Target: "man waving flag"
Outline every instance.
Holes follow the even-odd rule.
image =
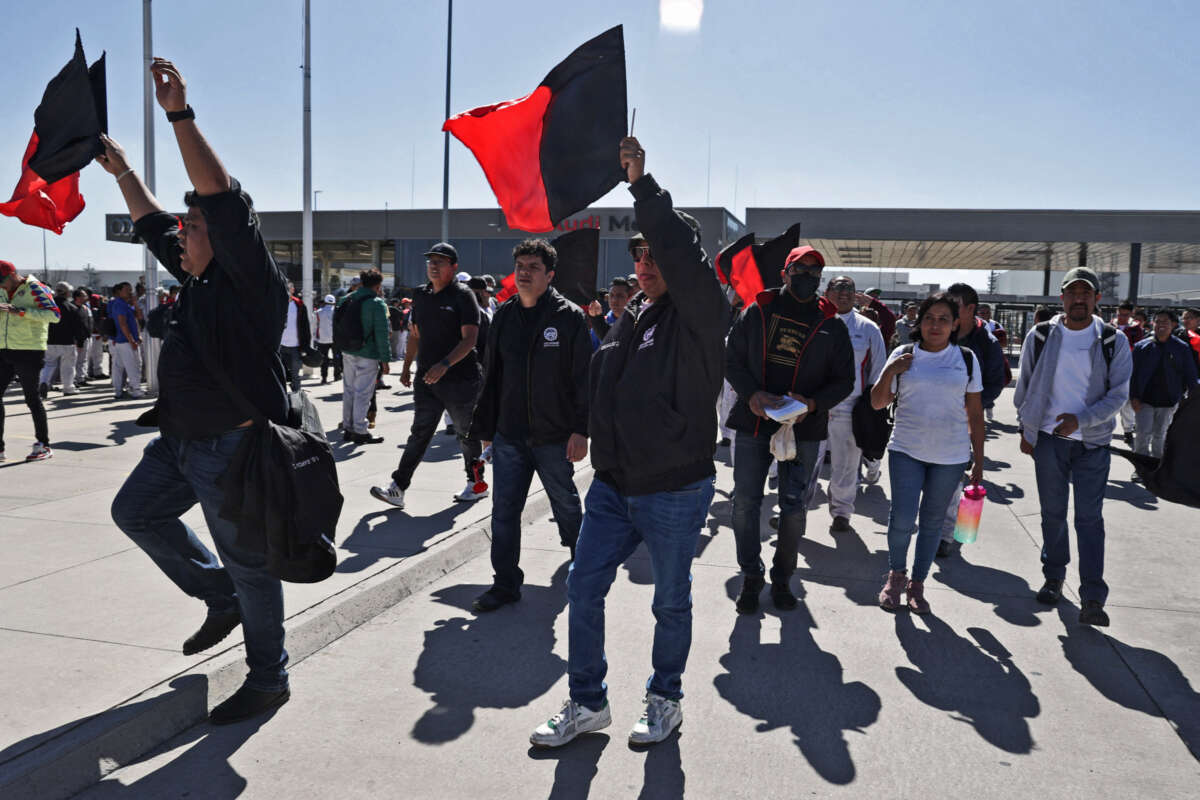
[[[79,33],[76,29],[75,51],[72,58],[48,84],[35,114],[35,128],[22,160],[20,178],[10,200],[0,203],[0,214],[15,217],[25,223],[61,234],[66,223],[74,219],[84,209],[84,201],[78,190],[79,171],[104,150],[99,138],[107,129],[105,54],[88,68]]]
[[[522,98],[478,108],[452,116],[443,127],[471,150],[482,167],[511,228],[534,233],[550,232],[561,220],[585,208],[617,185],[624,178],[613,144],[626,134],[626,82],[622,26],[616,26],[579,47],[554,68],[533,92]]]

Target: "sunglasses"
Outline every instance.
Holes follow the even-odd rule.
[[[640,261],[648,257],[652,258],[649,246],[643,246],[636,246],[631,249],[632,256],[635,263]]]

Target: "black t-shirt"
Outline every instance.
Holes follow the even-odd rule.
[[[528,373],[532,341],[537,329],[537,319],[546,304],[547,292],[532,309],[518,304],[516,314],[510,317],[496,344],[498,350],[496,364],[500,372],[500,383],[497,431],[512,439],[523,440],[529,437],[530,399],[528,389],[529,377]]]
[[[462,340],[461,327],[467,325],[479,326],[481,313],[473,293],[464,285],[454,281],[436,294],[429,283],[416,292],[412,302],[411,322],[417,326],[419,337],[417,357],[417,376],[422,376],[431,367],[447,357]],[[442,380],[472,380],[478,371],[476,351],[472,350],[461,360],[450,367]]]
[[[797,361],[811,331],[822,317],[815,297],[809,302],[799,302],[786,288],[781,294],[779,300],[771,306],[771,314],[767,322],[766,340],[765,379],[766,392],[783,395],[792,390],[792,382],[796,373]]]

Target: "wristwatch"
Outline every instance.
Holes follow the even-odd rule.
[[[170,111],[166,112],[166,117],[169,122],[176,122],[189,119],[194,119],[195,117],[194,111],[189,103],[184,110],[178,111]]]

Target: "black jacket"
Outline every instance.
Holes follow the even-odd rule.
[[[550,286],[535,307],[528,359],[525,365],[529,445],[565,443],[572,433],[587,436],[588,410],[588,372],[592,349],[583,312]],[[519,296],[514,296],[499,307],[491,321],[485,352],[483,384],[471,425],[471,437],[486,441],[494,440],[501,404],[507,400],[501,396],[503,363],[499,360],[500,352],[509,350],[500,341],[512,342],[520,337]]]
[[[730,306],[693,228],[674,211],[670,197],[648,173],[631,186],[639,229],[646,238],[669,292],[648,306],[644,292],[635,296],[591,361],[589,429],[595,475],[627,495],[641,495],[678,489],[715,473],[713,461],[716,439],[716,399],[722,386],[724,339]]]
[[[982,391],[981,397],[984,409],[994,407],[995,399],[1000,395],[1005,385],[1004,356],[1000,343],[981,321],[977,319],[974,327],[966,337],[958,337],[957,344],[968,347],[975,353],[981,369]]]
[[[312,350],[313,346],[313,340],[308,312],[301,298],[292,295],[288,300],[295,305],[297,310],[297,328],[298,348],[303,353]],[[286,323],[286,311],[285,313],[285,325]]]
[[[827,437],[828,412],[854,390],[855,366],[852,346],[845,323],[836,315],[836,307],[822,296],[813,304],[810,336],[797,369],[791,391],[812,399],[817,407],[793,428],[798,441],[818,441]],[[756,436],[772,436],[780,427],[779,423],[756,416],[749,408],[748,400],[755,392],[766,389],[765,345],[767,322],[772,306],[779,298],[783,289],[777,288],[758,293],[755,302],[742,311],[729,334],[726,356],[726,378],[739,397],[726,422],[727,427]]]
[[[56,296],[54,301],[58,304],[60,311],[60,319],[56,322],[50,324],[47,333],[47,343],[54,345],[73,345],[79,348],[88,338],[90,333],[87,329],[87,324],[81,311],[69,298],[60,298]]]

